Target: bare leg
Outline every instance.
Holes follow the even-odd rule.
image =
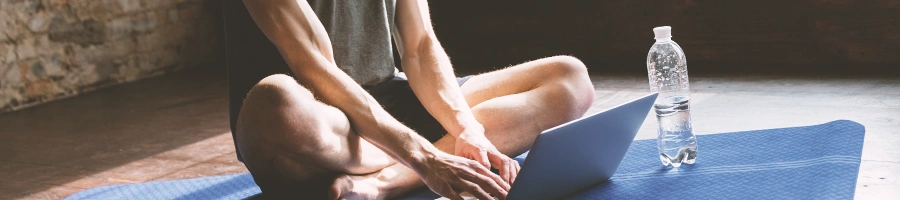
[[[340,175],[333,184],[331,190],[336,192],[336,196],[340,196],[344,199],[386,199],[393,198],[419,188],[425,186],[418,175],[411,169],[404,165],[397,163],[377,172],[363,175]],[[455,143],[455,138],[449,135],[447,135],[433,144],[443,152],[453,152],[453,148]]]
[[[486,136],[502,153],[512,156],[520,154],[527,150],[540,132],[555,126],[581,117],[589,108],[592,102],[594,89],[584,65],[577,59],[567,56],[557,56],[529,62],[512,67],[476,76],[472,78],[465,84],[461,88],[478,121],[482,123],[486,130]]]
[[[512,67],[476,76],[470,79],[461,88],[477,120],[483,124],[486,130],[486,137],[503,153],[509,156],[515,156],[527,150],[541,131],[580,117],[587,111],[593,99],[593,88],[583,64],[575,58],[564,56],[558,56],[529,62]],[[424,186],[417,174],[405,166],[396,164],[378,172],[361,176],[340,176],[335,182],[332,189],[341,192],[346,198],[375,198],[380,199],[394,197]],[[448,135],[434,144],[441,150],[449,153],[453,152],[455,138]]]
[[[237,123],[236,140],[239,150],[255,180],[267,197],[287,197],[300,195],[317,199],[325,198],[330,187],[337,175],[344,174],[362,174],[375,172],[395,163],[388,155],[353,132],[347,118],[340,110],[315,100],[312,94],[290,77],[285,75],[273,75],[262,80],[251,90],[245,100]]]

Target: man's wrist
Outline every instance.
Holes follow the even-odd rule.
[[[475,136],[484,137],[484,128],[481,126],[471,126],[466,128],[458,134],[456,138],[458,139],[462,137],[470,137]]]
[[[418,145],[414,150],[409,151],[409,155],[405,157],[404,161],[407,165],[409,167],[418,173],[420,173],[427,168],[427,163],[431,160],[438,156],[437,154],[442,153],[441,151],[429,143],[425,144]]]
[[[482,124],[475,119],[473,115],[469,112],[468,114],[461,114],[457,116],[458,127],[458,131],[455,132],[454,136],[457,137],[464,133],[469,134],[476,134],[483,135],[485,130]]]
[[[417,172],[424,167],[423,164],[435,156],[435,152],[440,151],[434,145],[414,131],[408,128],[403,128],[395,134],[401,137],[401,141],[395,141],[397,149],[392,150],[397,160]]]

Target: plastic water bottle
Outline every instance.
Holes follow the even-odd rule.
[[[668,166],[679,167],[682,163],[691,164],[695,162],[697,151],[697,142],[692,130],[690,112],[690,96],[688,74],[685,55],[680,46],[671,39],[671,27],[667,26],[653,28],[656,41],[648,53],[647,62],[649,81],[651,91],[660,93],[654,105],[658,121],[658,152],[663,165]]]

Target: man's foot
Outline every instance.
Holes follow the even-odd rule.
[[[388,184],[378,178],[381,171],[364,175],[339,175],[335,180],[329,192],[330,199],[385,199],[391,196],[385,187]]]

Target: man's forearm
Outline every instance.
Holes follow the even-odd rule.
[[[403,69],[407,73],[411,87],[426,109],[454,137],[468,129],[483,129],[480,123],[476,121],[462,93],[456,80],[448,57],[437,40],[431,22],[428,9],[427,0],[403,0],[397,2],[396,14],[395,18],[396,24],[393,31],[394,38],[397,43],[397,48],[401,56]]]
[[[411,86],[413,90],[423,103],[425,107],[442,125],[451,134],[455,136],[467,129],[482,129],[475,132],[483,132],[483,127],[475,118],[459,87],[448,57],[436,39],[431,36],[421,42],[417,47],[403,57],[404,69],[408,75]]]

